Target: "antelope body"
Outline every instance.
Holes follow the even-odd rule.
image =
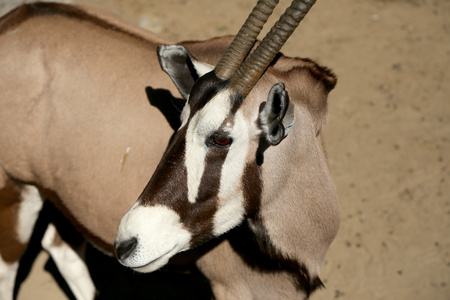
[[[330,71],[309,60],[278,56],[254,87],[238,93],[229,79],[214,68],[231,42],[230,37],[158,47],[171,43],[143,30],[132,27],[106,14],[87,8],[50,4],[34,4],[20,7],[0,20],[0,120],[2,130],[0,136],[0,286],[7,297],[7,277],[11,278],[25,249],[43,198],[49,198],[92,244],[112,254],[114,240],[116,254],[122,264],[142,272],[153,271],[163,266],[177,253],[205,244],[207,252],[197,260],[197,265],[210,281],[217,299],[284,299],[306,297],[320,284],[319,271],[327,249],[338,229],[339,217],[335,190],[328,169],[320,131],[327,115],[327,94],[335,86],[335,77]],[[172,106],[179,94],[188,100],[181,114]],[[151,180],[132,208],[118,224],[155,170]],[[174,128],[178,130],[169,143]]]

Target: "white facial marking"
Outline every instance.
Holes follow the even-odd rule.
[[[38,189],[32,185],[24,185],[24,186],[21,192],[21,201],[18,218],[17,236],[19,241],[24,244],[28,243],[32,233],[34,226],[39,214],[40,210],[42,209],[43,203],[41,196]]]
[[[187,130],[186,137],[186,144],[185,163],[187,171],[188,199],[190,203],[195,203],[201,179],[203,175],[205,166],[205,160],[208,150],[205,140],[206,136],[212,132],[218,130],[230,112],[231,104],[229,99],[230,95],[230,91],[226,90],[220,93],[219,93],[212,99],[199,111],[193,116]]]
[[[187,101],[181,113],[181,114],[180,118],[182,123],[178,130],[179,130],[185,126],[189,118],[190,112],[190,106],[188,102]]]
[[[6,263],[2,258],[0,254],[0,299],[13,299],[13,294],[16,276],[19,265],[19,263],[15,262],[11,264]]]
[[[193,61],[194,67],[196,71],[198,76],[201,77],[206,74],[210,72],[214,69],[214,66],[211,65],[204,62],[197,61]]]
[[[59,235],[54,225],[50,223],[41,242],[43,248],[47,251],[54,261],[62,275],[68,284],[76,299],[85,300],[94,299],[96,290],[87,267],[84,262],[76,252],[68,244],[61,240],[57,245],[54,242],[56,236]]]
[[[191,238],[191,234],[184,228],[177,213],[165,206],[155,206],[147,207],[139,205],[130,210],[123,218],[120,224],[118,234],[116,241],[119,243],[134,238],[138,239],[136,248],[132,254],[121,262],[125,266],[130,267],[139,272],[151,272],[165,265],[172,256],[182,251],[188,250]]]
[[[233,141],[229,149],[228,154],[222,168],[219,195],[220,202],[218,210],[214,218],[214,234],[217,235],[223,234],[240,223],[243,219],[245,209],[244,206],[244,198],[241,184],[241,180],[244,172],[249,145],[248,126],[244,118],[242,111],[238,111],[235,115],[235,120],[233,128],[230,128]]]
[[[134,209],[138,206],[141,205],[141,199],[139,198],[133,205],[131,209],[130,210],[130,211]]]
[[[206,63],[194,60],[193,63],[198,76],[201,77],[206,74],[210,72],[215,68],[211,65]],[[181,113],[181,114],[180,118],[182,123],[179,129],[183,128],[186,124],[188,120],[190,114],[190,110],[189,101],[186,101],[186,103]]]

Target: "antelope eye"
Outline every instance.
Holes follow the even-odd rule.
[[[222,148],[224,148],[230,146],[232,142],[232,138],[226,135],[216,133],[211,136],[211,143],[215,146]]]

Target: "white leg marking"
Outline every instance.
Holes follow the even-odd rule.
[[[205,166],[205,159],[208,149],[205,143],[206,136],[219,128],[229,113],[231,108],[230,97],[230,92],[227,90],[218,94],[206,104],[204,108],[197,112],[192,118],[187,130],[186,137],[186,144],[185,163],[187,170],[188,192],[188,199],[190,203],[195,203],[201,179],[203,175]]]
[[[54,242],[55,236],[59,235],[54,225],[53,224],[49,224],[47,229],[41,242],[43,247],[49,254],[52,258],[57,266],[60,272],[76,298],[80,300],[92,300],[95,296],[95,286],[91,278],[87,267],[84,262],[74,250],[73,248],[63,241],[61,241],[61,244],[55,245]]]
[[[24,185],[21,191],[21,200],[18,215],[16,234],[18,241],[23,244],[28,243],[34,228],[38,216],[43,204],[41,197],[37,188],[31,185]],[[19,265],[19,262],[15,262],[10,264],[5,262],[0,255],[0,300],[9,300],[13,299],[13,294],[16,276]]]
[[[0,255],[0,300],[12,300],[13,298],[14,285],[19,264],[17,261],[11,264],[5,263]]]
[[[28,243],[34,228],[35,223],[38,217],[40,210],[42,209],[43,203],[41,196],[38,190],[35,186],[31,185],[25,185],[21,192],[21,201],[18,218],[17,236],[19,241],[24,244]]]

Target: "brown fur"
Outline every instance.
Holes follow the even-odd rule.
[[[244,115],[250,120],[255,120],[261,100],[266,98],[270,88],[279,81],[284,82],[294,108],[296,119],[295,127],[286,139],[277,146],[267,148],[260,158],[262,190],[258,213],[250,221],[251,231],[245,229],[245,222],[243,228],[232,231],[226,242],[222,243],[199,260],[198,266],[212,281],[215,295],[220,299],[298,299],[307,298],[317,288],[321,286],[319,275],[329,245],[336,235],[339,225],[339,211],[336,193],[328,168],[320,130],[326,120],[327,112],[327,93],[333,77],[332,73],[314,64],[315,71],[310,71],[308,66],[312,63],[308,60],[294,59],[288,71],[284,64],[278,68],[277,63],[269,69],[243,103]],[[249,162],[258,161],[256,155],[258,146],[254,145],[249,154]],[[317,80],[319,70],[324,73],[320,75],[324,82]],[[250,241],[254,240],[247,246],[242,246]]]
[[[20,203],[20,188],[15,183],[10,180],[8,180],[5,186],[0,191],[0,253],[1,257],[5,262],[10,263],[18,261],[25,251],[27,245],[20,242],[17,238],[16,234],[17,230],[16,226]]]
[[[113,244],[118,223],[123,213],[131,206],[155,167],[173,131],[156,108],[149,105],[145,92],[146,85],[171,91],[176,94],[176,90],[160,69],[155,54],[157,44],[153,44],[142,36],[138,39],[119,30],[109,30],[97,25],[95,17],[82,22],[72,17],[66,18],[66,5],[52,6],[56,13],[25,18],[19,28],[11,26],[1,36],[1,48],[1,94],[2,108],[0,115],[3,130],[0,136],[0,163],[2,168],[10,177],[37,185],[54,199],[61,199],[57,206],[71,213],[73,218],[90,230],[95,236],[109,245]],[[131,148],[125,163],[121,163],[127,147]],[[13,22],[18,26],[18,22],[13,12]],[[64,14],[57,13],[60,7],[64,8]],[[25,6],[17,10],[30,10]],[[5,16],[3,23],[10,17]],[[100,218],[91,218],[97,214]]]

